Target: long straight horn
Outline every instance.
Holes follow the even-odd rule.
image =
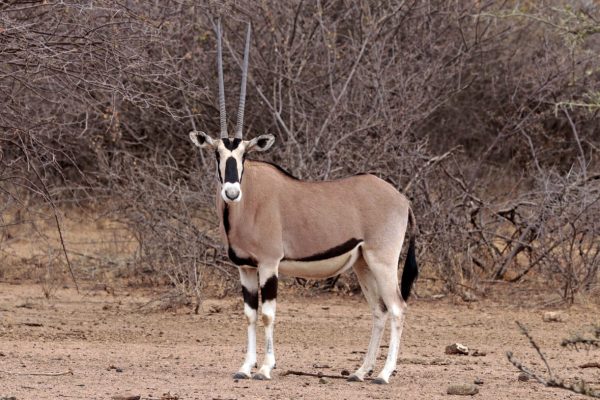
[[[245,100],[246,94],[246,86],[248,69],[249,53],[250,47],[251,25],[252,24],[248,23],[247,30],[242,71],[242,76],[240,92],[240,96],[238,112],[237,117],[237,124],[235,134],[235,138],[242,138],[243,125],[244,119]]]
[[[227,127],[227,122],[225,105],[224,82],[223,74],[222,55],[222,36],[221,21],[219,17],[217,20],[217,55],[218,73],[219,95],[220,124],[221,130],[220,138],[228,138]]]

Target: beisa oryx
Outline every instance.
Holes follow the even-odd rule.
[[[270,379],[275,363],[273,335],[276,306],[278,275],[318,279],[331,277],[353,268],[373,314],[372,334],[363,364],[348,379],[361,382],[372,371],[387,318],[391,318],[391,336],[385,365],[374,382],[387,383],[396,366],[407,298],[418,272],[415,256],[415,221],[408,200],[391,185],[373,175],[365,174],[327,182],[309,182],[296,179],[275,165],[246,159],[248,152],[268,150],[275,141],[272,135],[262,135],[250,140],[243,140],[242,134],[251,27],[248,26],[242,70],[241,92],[234,138],[228,136],[226,119],[222,65],[221,28],[220,20],[217,24],[217,50],[221,133],[219,139],[214,139],[202,132],[192,131],[189,137],[197,147],[214,149],[218,180],[217,205],[222,237],[231,261],[239,266],[245,313],[248,321],[246,358],[234,379],[250,378],[252,368],[256,366],[256,326],[260,292],[262,303],[261,311],[266,340],[264,361],[253,379]],[[409,222],[411,224],[410,241],[400,287],[398,283],[398,261]]]

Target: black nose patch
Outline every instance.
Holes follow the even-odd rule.
[[[225,182],[235,183],[239,181],[237,163],[234,157],[230,157],[226,160],[225,173]]]

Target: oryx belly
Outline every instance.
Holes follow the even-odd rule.
[[[339,274],[347,270],[354,264],[358,257],[362,240],[355,247],[343,253],[328,258],[305,260],[296,260],[282,259],[279,265],[279,272],[284,275],[298,277],[313,279],[321,279],[331,277]]]

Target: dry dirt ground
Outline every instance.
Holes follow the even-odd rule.
[[[278,366],[272,381],[232,380],[231,375],[241,364],[244,353],[246,330],[241,299],[206,300],[198,316],[184,309],[177,312],[143,312],[143,306],[151,297],[148,293],[119,291],[113,294],[100,290],[83,291],[80,295],[70,289],[60,289],[50,301],[45,299],[39,286],[2,283],[0,287],[0,398],[13,396],[19,399],[109,399],[118,394],[138,394],[143,399],[160,399],[166,392],[180,399],[436,399],[449,399],[446,390],[450,383],[471,383],[477,378],[483,381],[477,399],[578,399],[583,397],[558,389],[546,388],[532,381],[517,381],[518,372],[506,361],[505,353],[508,349],[540,371],[542,366],[525,338],[516,330],[514,320],[524,321],[546,353],[556,373],[565,378],[581,377],[597,386],[600,380],[600,368],[579,369],[578,365],[599,360],[600,351],[569,351],[558,346],[561,340],[599,321],[598,306],[576,306],[563,310],[566,322],[543,323],[541,308],[506,306],[486,301],[455,304],[447,300],[411,302],[406,320],[397,374],[387,386],[330,379],[324,384],[315,377],[282,375],[287,369],[338,375],[344,369],[352,370],[358,366],[369,339],[371,319],[366,302],[359,297],[325,295],[311,298],[283,295],[279,298],[275,341]],[[481,357],[445,355],[445,345],[458,342],[487,353]],[[73,374],[46,376],[39,374],[69,372]],[[378,369],[384,363],[380,355]]]

